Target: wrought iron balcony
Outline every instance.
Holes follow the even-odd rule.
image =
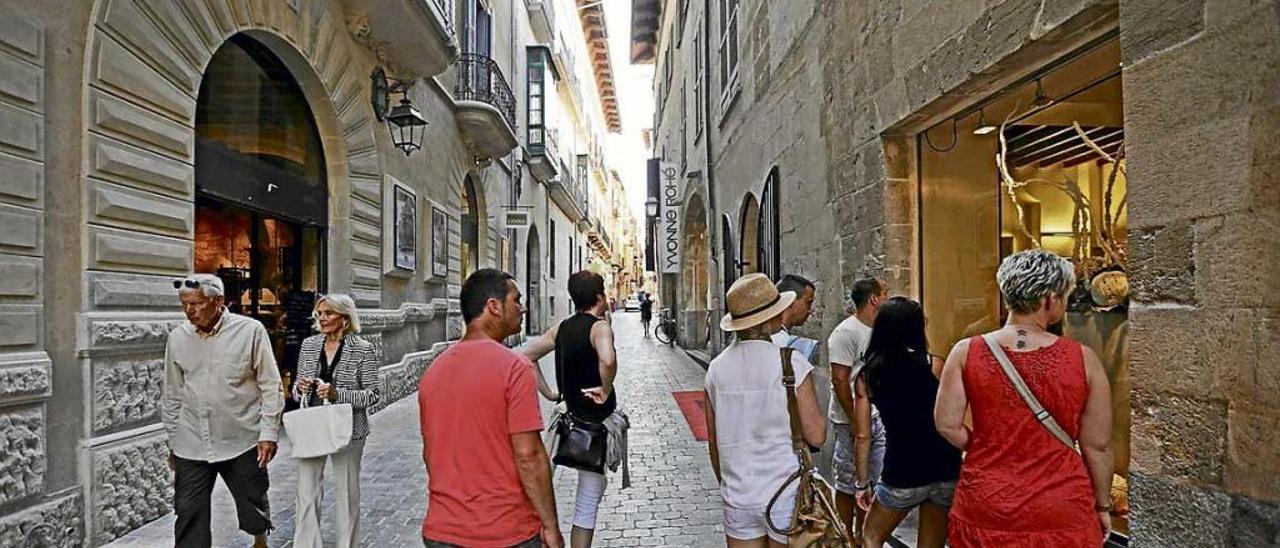
[[[544,184],[548,183],[560,173],[560,165],[558,145],[558,130],[554,128],[543,128],[542,141],[538,143],[531,138],[527,148],[528,152],[527,162],[530,168],[530,172],[536,179]]]
[[[479,156],[494,158],[505,155],[518,146],[515,131],[517,127],[515,119],[516,99],[499,66],[494,60],[482,55],[464,52],[457,61],[457,82],[455,88],[455,100],[457,104],[457,117],[465,139]]]
[[[559,176],[553,178],[546,183],[551,199],[561,210],[571,222],[577,223],[586,218],[588,210],[587,206],[585,181],[575,176],[574,171],[561,163]]]

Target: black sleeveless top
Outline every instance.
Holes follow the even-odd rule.
[[[602,381],[599,371],[599,360],[590,338],[591,328],[600,319],[588,313],[580,312],[563,321],[559,326],[555,344],[555,354],[558,388],[567,405],[570,414],[582,420],[593,422],[601,422],[616,410],[616,392],[610,394],[604,404],[596,404],[582,393],[582,389],[602,386]]]
[[[876,369],[875,385],[870,387],[870,399],[879,411],[886,435],[885,460],[881,480],[885,485],[896,488],[912,488],[945,481],[958,480],[962,453],[937,432],[933,416],[939,381],[933,376],[927,355],[922,358],[912,354],[890,357]],[[864,367],[864,382],[867,377]]]

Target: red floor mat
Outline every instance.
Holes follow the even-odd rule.
[[[701,391],[681,391],[672,393],[678,405],[688,424],[691,432],[695,439],[699,441],[707,441],[708,437],[706,422],[705,403],[705,394]]]

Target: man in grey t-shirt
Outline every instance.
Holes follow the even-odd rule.
[[[855,313],[837,325],[828,339],[831,368],[832,394],[828,415],[835,438],[832,466],[836,493],[837,509],[850,531],[858,531],[865,516],[863,511],[856,508],[856,495],[858,491],[870,489],[870,485],[860,485],[856,483],[854,429],[849,417],[854,415],[855,401],[854,382],[863,365],[863,356],[869,344],[874,319],[881,303],[887,297],[885,284],[876,278],[864,277],[855,281],[849,294],[855,306]],[[872,430],[869,482],[878,481],[883,466],[885,445],[885,434],[877,410],[872,406]]]

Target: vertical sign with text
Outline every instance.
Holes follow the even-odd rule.
[[[680,218],[682,212],[684,192],[684,178],[681,177],[675,164],[662,161],[659,166],[660,190],[660,208],[658,225],[661,272],[667,274],[680,272],[681,267],[682,241],[680,232],[681,226]]]

